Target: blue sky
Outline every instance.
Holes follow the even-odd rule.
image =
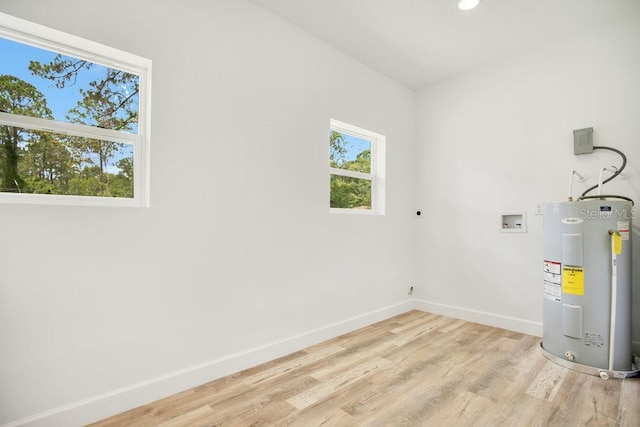
[[[345,160],[350,161],[355,160],[358,154],[362,153],[362,152],[371,148],[371,144],[370,141],[359,138],[345,133],[341,133],[346,143],[347,152]]]
[[[55,119],[61,121],[66,121],[65,117],[68,111],[75,106],[80,97],[79,88],[89,88],[88,83],[94,79],[100,73],[104,71],[97,67],[79,74],[76,84],[59,90],[51,81],[32,75],[28,68],[30,60],[38,61],[44,64],[50,62],[56,55],[55,53],[5,39],[0,37],[0,73],[17,77],[35,86],[45,97]]]

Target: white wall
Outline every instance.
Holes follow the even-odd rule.
[[[414,94],[252,4],[237,0],[201,1],[115,0],[108,2],[77,0],[0,0],[1,11],[152,59],[153,67],[151,209],[133,209],[3,205],[0,213],[0,424],[21,420],[44,424],[72,425],[87,422],[283,354],[357,326],[405,310],[412,265],[411,229],[414,129]],[[387,215],[378,217],[328,215],[327,135],[330,117],[387,135]]]
[[[416,297],[422,301],[421,308],[541,335],[542,307],[542,216],[534,215],[536,203],[566,200],[569,174],[573,168],[590,176],[585,184],[576,184],[575,191],[577,195],[596,182],[600,166],[620,165],[620,158],[612,153],[599,151],[580,157],[573,156],[572,130],[587,127],[595,128],[594,144],[617,147],[627,154],[630,179],[607,184],[607,193],[627,195],[640,202],[640,20],[634,17],[614,25],[593,30],[560,44],[520,56],[426,88],[417,95],[416,207],[427,214],[416,220]],[[528,233],[499,233],[501,212],[527,210]],[[640,271],[636,270],[633,278],[635,294],[634,337],[640,343]],[[640,265],[640,236],[637,223],[634,232],[634,265]]]
[[[421,308],[539,334],[542,308],[541,289],[542,217],[532,215],[537,202],[564,200],[568,171],[574,168],[589,174],[592,185],[599,165],[617,163],[615,155],[604,153],[573,157],[571,130],[593,125],[597,144],[614,146],[628,153],[631,179],[610,184],[611,190],[640,200],[640,101],[640,22],[637,18],[425,88],[415,95],[257,7],[239,0],[171,2],[167,1],[0,0],[1,11],[153,59],[152,207],[148,209],[87,208],[7,205],[0,207],[0,383],[0,424],[22,420],[37,425],[71,425],[84,423],[300,348],[316,341],[408,308],[406,286],[413,282]],[[387,208],[385,217],[335,216],[328,215],[327,132],[330,117],[387,135]],[[529,230],[526,234],[499,234],[499,213],[527,209]],[[635,228],[635,265],[640,265],[640,236]],[[422,219],[409,219],[416,208],[423,212]],[[640,271],[635,272],[634,287],[640,291]],[[640,326],[633,333],[640,342]]]

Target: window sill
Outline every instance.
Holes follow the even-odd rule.
[[[372,216],[383,216],[383,213],[378,213],[372,210],[358,209],[352,209],[334,208],[330,208],[330,213],[333,214],[357,215]]]

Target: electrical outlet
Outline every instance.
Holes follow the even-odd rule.
[[[544,209],[544,204],[545,203],[541,202],[536,205],[535,214],[536,215],[543,215]]]

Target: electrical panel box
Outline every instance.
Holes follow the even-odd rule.
[[[588,154],[593,152],[593,128],[584,128],[584,129],[573,130],[574,142],[574,155]]]

